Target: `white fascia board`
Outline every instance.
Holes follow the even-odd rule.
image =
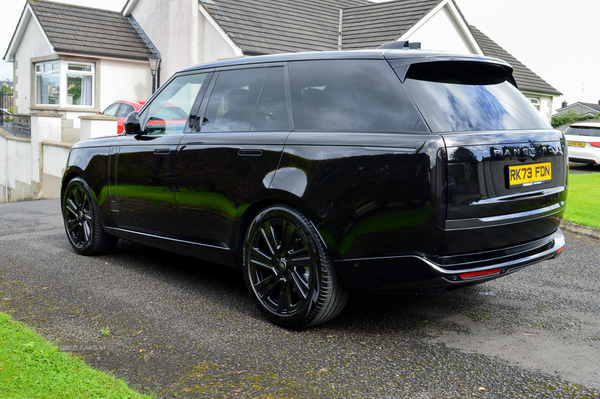
[[[243,52],[241,48],[235,44],[231,38],[227,34],[214,19],[210,14],[203,6],[201,2],[199,2],[199,9],[202,14],[213,27],[223,38],[230,46],[234,52],[236,57],[240,57],[243,56]]]
[[[131,16],[132,11],[135,7],[138,1],[139,0],[128,0],[124,6],[122,10],[122,12],[123,16],[128,17],[130,14]]]
[[[125,62],[137,63],[148,64],[149,62],[146,58],[146,60],[133,59],[125,58],[112,57],[108,56],[95,55],[79,53],[57,52],[56,54],[61,55],[59,56],[73,57],[91,59],[111,60]]]
[[[485,55],[475,39],[465,21],[455,6],[452,0],[445,0],[440,3],[397,40],[407,40],[406,38],[410,36],[424,25],[428,21],[445,7],[447,8],[457,25],[469,44],[474,50],[477,55]]]
[[[38,28],[41,32],[51,52],[55,52],[54,48],[51,44],[45,32],[34,13],[29,3],[26,3],[25,7],[22,14],[14,34],[6,53],[3,59],[8,62],[15,62],[15,55],[17,50],[20,45],[28,25],[31,18],[33,18]]]

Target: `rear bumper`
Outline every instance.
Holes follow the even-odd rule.
[[[559,228],[552,235],[527,243],[491,251],[442,257],[428,257],[419,254],[343,260],[335,262],[336,270],[343,284],[349,289],[355,291],[384,292],[411,292],[423,290],[439,290],[456,288],[461,286],[485,282],[508,274],[530,265],[558,256],[565,245],[565,237]]]

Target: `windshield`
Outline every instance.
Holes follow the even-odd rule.
[[[432,62],[412,65],[408,71],[404,85],[422,113],[431,130],[436,133],[524,129],[551,129],[550,125],[513,84],[513,79],[508,68],[500,65],[477,62],[447,61],[443,62]]]

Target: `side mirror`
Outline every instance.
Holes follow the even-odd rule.
[[[142,134],[139,117],[138,111],[133,111],[127,116],[124,124],[124,128],[125,134],[130,135],[137,135]]]

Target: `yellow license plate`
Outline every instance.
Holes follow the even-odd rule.
[[[569,141],[568,144],[568,146],[585,147],[586,145],[586,143],[584,142],[577,142]]]
[[[509,186],[511,188],[516,187],[536,185],[549,182],[552,178],[551,162],[543,163],[513,166],[510,166],[508,170]]]

